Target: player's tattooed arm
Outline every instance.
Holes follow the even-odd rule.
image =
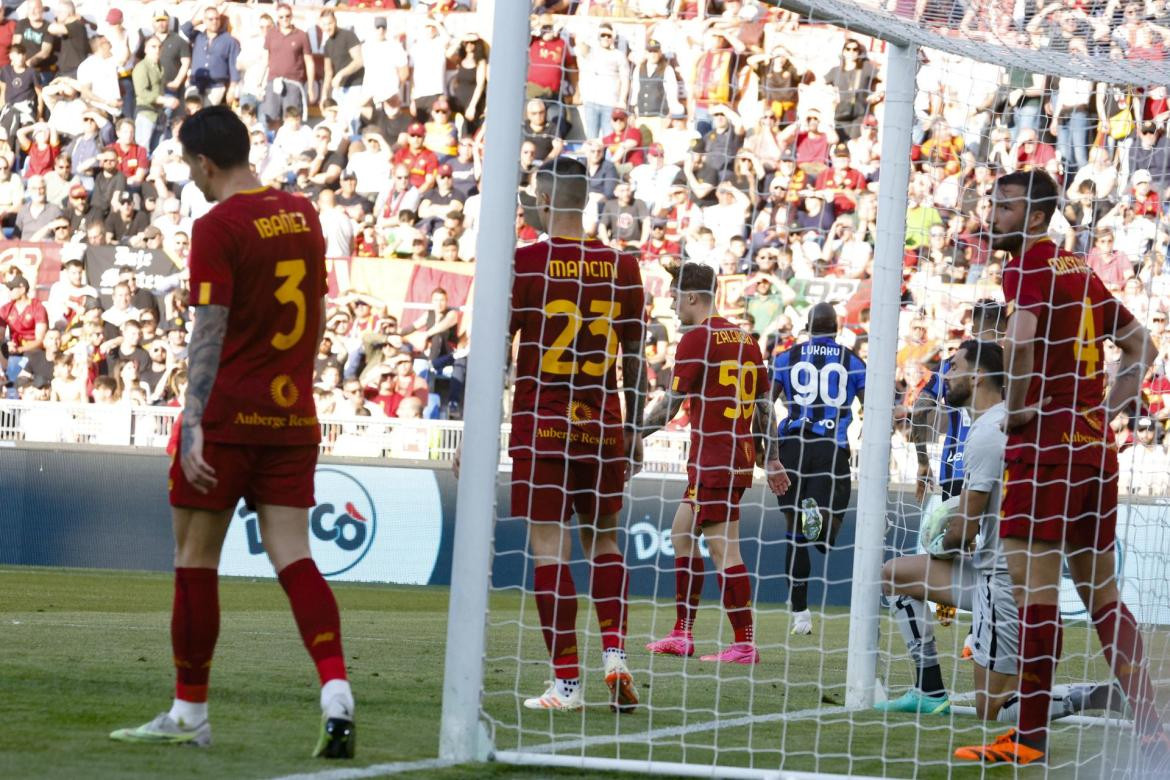
[[[638,430],[644,413],[647,392],[647,374],[641,341],[622,343],[622,372],[626,406],[626,425]]]
[[[939,405],[937,397],[920,394],[916,400],[910,415],[911,427],[911,439],[914,445],[917,459],[917,470],[916,497],[920,502],[924,499],[931,482],[929,458],[927,446],[934,437],[937,429],[937,419],[939,411]]]
[[[755,398],[754,406],[753,427],[755,433],[763,438],[764,444],[764,462],[779,461],[779,454],[780,444],[774,404],[769,398]]]
[[[668,388],[664,397],[662,398],[646,411],[641,430],[643,437],[648,437],[663,427],[676,416],[686,396]]]
[[[205,408],[217,375],[229,314],[228,306],[205,305],[198,307],[188,350],[188,382],[182,419],[184,429],[190,430],[201,426]],[[185,435],[182,439],[184,454],[195,438]]]
[[[1158,349],[1150,337],[1146,329],[1134,319],[1114,333],[1113,340],[1122,353],[1115,378],[1105,402],[1107,419],[1112,420],[1120,411],[1131,407],[1134,401],[1139,398],[1141,385],[1149,367],[1157,357]]]

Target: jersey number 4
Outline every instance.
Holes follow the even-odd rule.
[[[840,363],[830,363],[819,368],[809,361],[800,361],[792,366],[790,377],[794,395],[794,400],[802,406],[807,406],[816,403],[819,397],[821,404],[839,408],[845,404],[847,397],[847,371]]]
[[[1074,343],[1074,354],[1076,359],[1083,367],[1082,375],[1088,379],[1096,378],[1100,361],[1100,354],[1097,344],[1097,335],[1091,298],[1084,297],[1083,304],[1077,339]]]
[[[598,377],[605,375],[617,358],[618,338],[612,326],[613,321],[621,314],[621,303],[594,299],[589,305],[590,313],[598,316],[589,320],[588,329],[591,334],[606,337],[605,360],[581,362],[564,359],[565,352],[571,348],[585,321],[580,309],[574,302],[567,299],[557,299],[548,302],[543,310],[546,317],[562,316],[568,318],[564,328],[544,353],[541,360],[541,371],[548,374],[563,375],[573,375],[580,371],[588,375]]]
[[[286,333],[275,333],[270,341],[276,350],[288,350],[297,344],[304,334],[306,323],[306,298],[300,286],[306,275],[306,262],[302,259],[278,261],[275,267],[275,278],[283,280],[273,295],[282,304],[292,304],[296,310],[296,316],[292,329]]]

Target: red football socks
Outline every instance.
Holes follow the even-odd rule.
[[[321,684],[337,679],[346,680],[346,670],[342,648],[339,611],[333,594],[328,584],[311,558],[304,558],[290,564],[280,571],[278,576],[288,598],[300,633],[305,646],[316,665]]]
[[[1106,659],[1125,693],[1135,716],[1135,723],[1140,734],[1154,733],[1162,727],[1156,708],[1154,693],[1144,661],[1143,641],[1134,616],[1123,602],[1115,602],[1101,608],[1092,616]]]
[[[675,631],[684,631],[688,633],[692,631],[700,602],[704,579],[704,562],[701,556],[675,558],[676,597],[676,616]]]
[[[1056,665],[1062,649],[1062,631],[1058,604],[1031,604],[1019,609],[1020,631],[1020,687],[1019,734],[1027,744],[1043,749],[1046,744],[1052,684]]]
[[[591,596],[597,615],[601,636],[603,650],[623,649],[627,628],[628,596],[628,583],[623,558],[620,554],[602,554],[593,559],[591,583]]]
[[[218,597],[218,574],[216,569],[200,568],[176,568],[171,630],[174,663],[176,668],[176,699],[196,703],[207,702],[210,670],[213,655],[219,632],[220,620]]]
[[[722,601],[733,629],[735,643],[751,643],[753,639],[753,618],[751,606],[751,587],[746,565],[740,564],[727,568],[723,573]]]
[[[536,603],[546,645],[551,656],[556,678],[570,680],[580,678],[578,653],[575,628],[577,613],[577,595],[569,566],[564,564],[550,564],[536,567],[534,571],[534,587]]]

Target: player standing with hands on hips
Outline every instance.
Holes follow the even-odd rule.
[[[128,743],[210,745],[211,737],[207,704],[210,667],[219,631],[218,568],[223,543],[234,509],[241,498],[257,510],[264,547],[290,602],[301,637],[316,666],[321,685],[322,729],[313,755],[329,758],[353,758],[355,745],[354,706],[342,649],[339,611],[331,589],[310,556],[307,510],[314,505],[314,478],[320,435],[312,389],[313,361],[324,330],[325,244],[317,214],[305,198],[263,186],[249,168],[248,129],[228,107],[206,107],[184,121],[178,134],[193,181],[215,206],[194,224],[189,265],[191,293],[197,316],[189,347],[189,384],[169,483],[177,551],[171,634],[177,678],[173,708],[140,727],[115,731],[110,737]]]
[[[999,531],[1017,602],[1020,630],[1020,712],[1018,726],[987,745],[959,748],[954,755],[961,760],[1024,764],[1042,762],[1046,759],[1049,709],[1055,667],[1061,653],[1062,635],[1059,600],[1062,570],[1066,565],[1100,639],[1107,660],[1129,702],[1146,760],[1160,777],[1166,771],[1170,745],[1158,716],[1137,621],[1119,596],[1115,558],[1118,481],[1117,452],[1109,422],[1138,398],[1145,369],[1157,352],[1147,332],[1078,256],[1064,251],[1047,237],[1048,226],[1059,200],[1059,188],[1043,170],[1003,175],[996,184],[992,225],[993,247],[1011,253],[1002,278],[1009,317],[1005,342],[1007,439]],[[1108,338],[1122,351],[1117,373],[1106,398],[1103,344]]]
[[[852,407],[855,397],[864,400],[865,363],[835,339],[838,332],[837,315],[831,303],[815,303],[808,315],[808,339],[774,358],[772,381],[772,399],[784,398],[789,416],[778,425],[781,438],[780,458],[791,479],[791,488],[777,498],[787,523],[788,551],[786,556],[793,635],[812,634],[811,614],[807,603],[808,580],[811,572],[809,546],[816,546],[826,559],[841,527],[851,494],[850,453],[847,430],[852,420]]]
[[[620,714],[635,711],[638,702],[625,651],[629,582],[617,535],[626,481],[641,458],[639,429],[645,395],[644,344],[644,289],[636,254],[619,252],[585,235],[581,217],[589,196],[587,171],[582,163],[566,156],[546,161],[535,173],[536,208],[546,239],[516,250],[511,305],[510,335],[519,338],[511,419],[512,513],[527,519],[534,570],[534,595],[554,678],[542,695],[523,700],[529,710],[577,711],[585,705],[576,633],[577,595],[569,564],[572,547],[570,519],[575,512],[582,549],[591,564],[590,593],[598,618],[610,708]],[[616,367],[620,349],[623,386],[618,390]]]
[[[739,550],[739,504],[746,488],[751,486],[756,458],[753,428],[765,438],[764,460],[769,488],[778,496],[788,489],[788,477],[780,460],[766,365],[754,336],[714,312],[715,276],[712,267],[689,262],[681,268],[678,285],[678,314],[685,331],[676,353],[672,386],[664,399],[647,412],[642,436],[649,436],[675,417],[688,395],[691,399],[691,445],[688,461],[688,487],[671,526],[676,570],[676,624],[667,637],[646,645],[653,653],[690,656],[695,652],[692,631],[702,589],[704,564],[697,546],[696,531],[705,538],[718,574],[723,604],[733,629],[734,642],[719,653],[703,656],[699,660],[751,664],[761,661],[754,640],[750,579]]]

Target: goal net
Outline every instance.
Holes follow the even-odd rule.
[[[1011,248],[996,237],[997,180],[1014,172],[1044,171],[1057,186],[1053,217],[1042,229],[1071,274],[1087,264],[1103,284],[1075,315],[1058,308],[1035,338],[1059,350],[1070,326],[1079,367],[1065,378],[1085,399],[1111,389],[1143,349],[1118,343],[1114,300],[1135,316],[1156,347],[1131,401],[1107,420],[1098,397],[1091,415],[1117,444],[1116,586],[1144,641],[1139,665],[1126,620],[1088,614],[1066,568],[1058,601],[1064,648],[1055,670],[1045,771],[1053,777],[1096,777],[1147,765],[1155,715],[1166,697],[1170,542],[1165,530],[1170,473],[1170,403],[1166,200],[1170,183],[1165,57],[1170,59],[1170,13],[1162,1],[1089,3],[797,0],[781,2],[547,2],[575,13],[495,20],[488,118],[482,137],[485,178],[444,697],[443,754],[449,758],[699,776],[966,776],[961,755],[1035,716],[1034,684],[1019,686],[1019,629],[1010,576],[995,543],[1004,442],[993,419],[1004,388],[1005,330],[1020,309],[1003,284]],[[792,492],[778,500],[759,465],[741,497],[732,478],[693,477],[700,457],[707,476],[717,436],[741,445],[733,419],[754,422],[757,398],[766,399]],[[644,399],[646,421],[666,413],[644,444],[643,471],[625,483],[606,473]],[[1063,515],[1104,514],[1109,498],[1066,490]],[[1148,672],[1155,699],[1136,713],[1124,694],[1141,689],[1125,658]],[[679,289],[680,269],[693,263],[713,270],[711,290]],[[632,712],[616,714],[607,675],[629,672],[621,702]],[[703,327],[713,332],[696,359],[682,337]],[[726,433],[711,433],[703,421],[712,408],[727,411]],[[757,431],[745,441],[762,464],[769,441]],[[730,340],[746,345],[729,364],[713,355]],[[1051,482],[1018,470],[1008,479],[1050,489]],[[727,448],[725,472],[745,471],[735,446]],[[1113,462],[1101,446],[1093,486]],[[581,163],[542,175],[559,156]],[[976,522],[948,524],[965,507]]]

